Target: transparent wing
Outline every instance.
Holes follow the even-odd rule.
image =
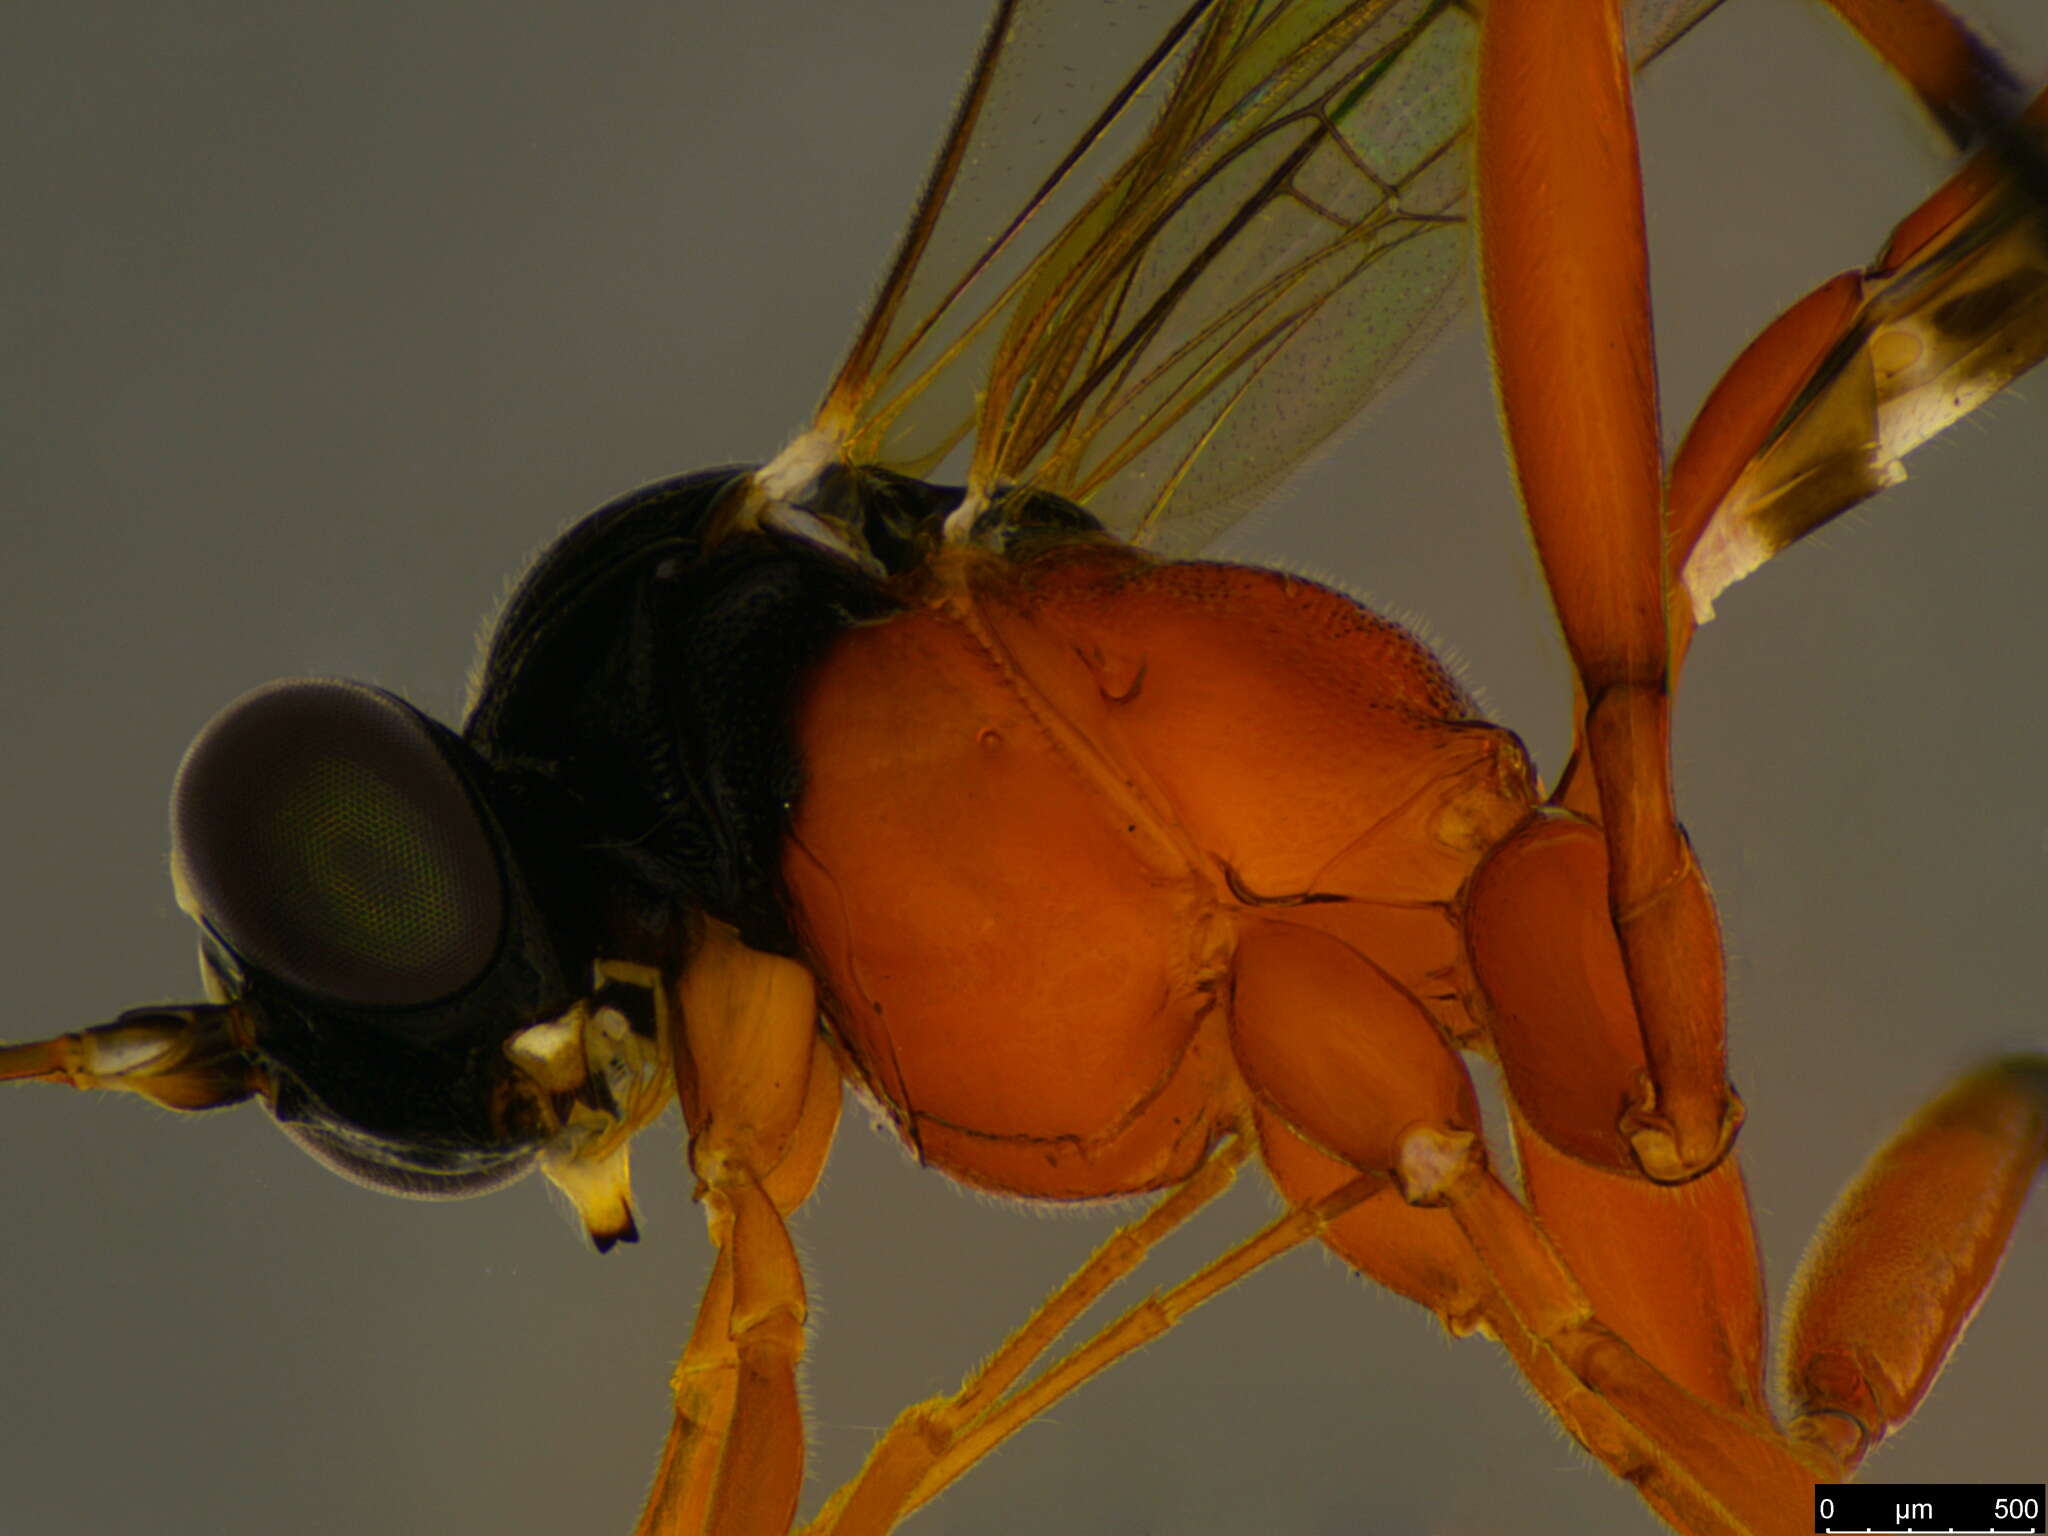
[[[1183,551],[1213,536],[1261,487],[1349,419],[1433,337],[1467,294],[1468,127],[1478,21],[1458,0],[1197,0],[1191,4],[1011,0],[998,9],[952,130],[888,279],[816,421],[831,456],[923,476],[965,446],[972,489],[1027,483],[1078,500],[1125,537]],[[1631,18],[1639,58],[1660,50],[1719,0],[1638,0]]]

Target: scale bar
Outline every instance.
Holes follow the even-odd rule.
[[[2036,1482],[1988,1484],[1820,1484],[1814,1491],[1814,1530],[1818,1536],[2048,1536],[2048,1485]]]

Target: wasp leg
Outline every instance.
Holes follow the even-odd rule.
[[[1821,1447],[1806,1444],[1795,1450],[1770,1425],[1700,1400],[1644,1359],[1595,1309],[1530,1213],[1494,1176],[1476,1143],[1450,1144],[1424,1133],[1403,1139],[1396,1171],[1408,1199],[1444,1204],[1468,1237],[1516,1321],[1576,1386],[1593,1395],[1650,1448],[1647,1463],[1616,1469],[1662,1508],[1668,1502],[1691,1512],[1680,1528],[1693,1532],[1789,1533],[1811,1529],[1811,1485],[1843,1476],[1844,1467]],[[1548,1372],[1529,1372],[1531,1383],[1548,1396],[1552,1388]]]
[[[1322,1240],[1360,1272],[1432,1310],[1453,1335],[1481,1334],[1500,1344],[1573,1438],[1636,1491],[1676,1530],[1695,1532],[1727,1528],[1727,1511],[1695,1483],[1667,1469],[1654,1439],[1637,1428],[1576,1377],[1553,1352],[1531,1335],[1504,1303],[1476,1252],[1448,1210],[1407,1204],[1389,1179],[1383,1191],[1328,1225]],[[1292,1203],[1303,1204],[1358,1177],[1356,1170],[1317,1150],[1272,1112],[1260,1112],[1258,1123],[1268,1169]],[[1733,1169],[1732,1158],[1698,1181],[1675,1189],[1631,1179],[1628,1190],[1675,1199],[1709,1190]],[[1658,1294],[1685,1315],[1691,1298]],[[1632,1249],[1645,1240],[1631,1230],[1624,1241]],[[1665,1233],[1651,1226],[1647,1242],[1656,1243]]]
[[[1490,7],[1482,53],[1479,174],[1485,285],[1504,415],[1526,507],[1578,673],[1580,737],[1555,803],[1601,825],[1609,848],[1607,904],[1619,937],[1646,1064],[1620,1127],[1635,1163],[1660,1182],[1695,1177],[1725,1151],[1741,1113],[1726,1085],[1720,940],[1710,897],[1674,815],[1669,780],[1670,693],[1692,630],[1720,589],[1814,527],[1899,477],[1901,457],[2048,353],[2048,255],[2042,251],[2040,125],[2048,116],[2046,97],[2015,127],[2002,66],[1934,0],[1834,0],[1835,6],[1955,135],[1985,134],[1994,149],[1906,222],[1873,269],[1837,278],[1796,307],[1745,353],[1706,407],[1673,471],[1667,523],[1656,517],[1656,413],[1633,128],[1615,24],[1589,27],[1565,0]],[[1552,1017],[1547,1044],[1576,1044],[1572,1022]],[[1510,1069],[1511,1088],[1542,1125],[1549,1117]]]
[[[712,923],[679,984],[678,1086],[690,1132],[690,1155],[718,1255],[693,1334],[674,1375],[676,1415],[638,1531],[641,1536],[785,1536],[793,1523],[802,1482],[805,1444],[795,1381],[807,1311],[802,1272],[782,1216],[806,1198],[823,1165],[839,1110],[838,1066],[817,1034],[815,989],[808,972],[793,961],[748,950],[723,924]]]
[[[1824,0],[1918,97],[1919,101],[1959,148],[1988,128],[2006,104],[1993,99],[1995,88],[2004,83],[2002,61],[1938,0]]]
[[[2033,153],[2008,123],[1988,123],[1999,150],[1978,158],[1903,223],[1873,267],[1834,278],[1785,314],[1738,358],[1700,413],[1672,467],[1665,516],[1671,686],[1691,637],[1719,589],[1806,532],[1898,478],[1903,455],[2035,363],[2048,347],[2048,296],[2037,199],[2016,162]],[[1598,1313],[1659,1368],[1699,1397],[1768,1423],[1759,1381],[1763,1309],[1746,1197],[1731,1157],[1691,1185],[1664,1191],[1608,1172],[1628,1167],[1610,1130],[1617,1083],[1645,1067],[1624,963],[1605,930],[1608,882],[1600,836],[1573,817],[1549,816],[1497,851],[1468,888],[1464,926],[1511,1082],[1525,1195]],[[1838,0],[1837,7],[1951,128],[1981,130],[2002,105],[1986,95],[1985,56],[1940,6],[1920,0]],[[1567,768],[1558,802],[1588,818],[1602,815],[1593,774]],[[2048,94],[2026,114],[2035,129],[2048,122]]]
[[[1686,565],[1739,479],[1751,468],[1798,397],[1854,325],[1861,301],[1863,273],[1849,272],[1828,280],[1778,317],[1748,345],[1718,381],[1689,428],[1672,465],[1667,494],[1670,569],[1673,597],[1670,614],[1674,672],[1680,664],[1698,625],[1712,616],[1712,600],[1734,577],[1726,560],[1696,597],[1686,591]],[[1837,512],[1871,494],[1876,485],[1859,485],[1829,494]],[[1715,544],[1751,544],[1740,526],[1721,530]],[[1776,551],[1764,544],[1760,558],[1740,561],[1750,569]],[[1874,426],[1875,399],[1862,414]]]
[[[1704,1400],[1762,1417],[1763,1297],[1755,1239],[1742,1177],[1731,1156],[1685,1186],[1656,1186],[1640,1177],[1618,1123],[1618,1110],[1647,1068],[1621,951],[1607,914],[1606,846],[1597,828],[1573,816],[1552,812],[1494,851],[1472,879],[1462,901],[1468,958],[1481,989],[1480,1007],[1513,1090],[1514,1128],[1526,1196],[1597,1307],[1657,1367]]]
[[[1698,1398],[1769,1424],[1770,1414],[1762,1377],[1766,1318],[1762,1272],[1745,1180],[1734,1155],[1686,1186],[1667,1186],[1586,1165],[1553,1149],[1512,1109],[1516,1152],[1525,1197],[1600,1316],[1656,1367]]]
[[[931,1499],[1037,1413],[1112,1362],[1115,1357],[1101,1359],[1077,1376],[1069,1368],[1071,1356],[1033,1383],[1017,1390],[1021,1377],[1080,1315],[1141,1263],[1161,1240],[1228,1188],[1251,1148],[1242,1132],[1207,1159],[1194,1174],[1139,1219],[1113,1233],[952,1396],[932,1399],[906,1408],[876,1445],[858,1478],[834,1495],[805,1531],[806,1536],[862,1536],[888,1532],[905,1513]],[[1048,1398],[1042,1383],[1057,1374],[1062,1385]],[[1013,1409],[1028,1396],[1032,1407],[1020,1414]]]
[[[1695,623],[1710,617],[1717,592],[1803,534],[1903,475],[1898,459],[2039,361],[2043,351],[2041,252],[2038,225],[2042,154],[2038,135],[2048,124],[2048,91],[2017,115],[2014,78],[2001,59],[1938,0],[1826,0],[1908,88],[1958,146],[1989,140],[1987,148],[1906,218],[1871,266],[1830,279],[1782,315],[1749,345],[1708,396],[1673,462],[1667,496],[1669,575],[1675,588],[1682,574],[1691,600],[1673,604],[1674,671]],[[1792,455],[1777,446],[1795,416],[1807,417]],[[1692,557],[1712,519],[1720,523],[1697,560]]]
[[[1723,589],[1838,514],[1904,477],[1903,458],[2048,355],[2048,261],[2039,191],[2012,174],[2013,142],[1979,155],[1903,221],[1870,267],[1837,276],[1792,307],[1748,346],[1708,397],[1673,462],[1668,495],[1674,664]],[[2029,106],[2011,138],[2048,131],[2048,92]],[[2039,143],[2029,141],[2024,152],[2040,157]]]
[[[1525,507],[1585,701],[1580,727],[1609,852],[1608,906],[1621,944],[1649,1070],[1624,1109],[1622,1130],[1635,1162],[1653,1178],[1675,1182],[1698,1176],[1722,1157],[1740,1121],[1740,1107],[1726,1083],[1720,935],[1710,896],[1674,814],[1668,747],[1670,708],[1659,440],[1639,168],[1618,4],[1569,0],[1526,0],[1487,8],[1481,51],[1477,152],[1483,282],[1503,417]]]
[[[1008,1399],[932,1471],[910,1505],[913,1510],[942,1489],[996,1443],[1046,1411],[1061,1398],[1136,1349],[1159,1338],[1201,1304],[1317,1234],[1374,1193],[1380,1180],[1370,1176],[1357,1178],[1311,1205],[1293,1209],[1175,1286],[1146,1297]]]
[[[1965,1077],[1920,1109],[1870,1161],[1838,1199],[1801,1266],[1790,1301],[1783,1372],[1786,1395],[1798,1413],[1792,1435],[1824,1445],[1850,1468],[1914,1411],[1956,1346],[1997,1270],[2033,1181],[2048,1158],[2048,1056],[2002,1060]]]
[[[1461,1320],[1496,1336],[1577,1439],[1683,1529],[1695,1533],[1788,1531],[1809,1515],[1814,1472],[1837,1470],[1817,1448],[1796,1456],[1770,1424],[1700,1399],[1644,1358],[1596,1310],[1533,1217],[1490,1172],[1464,1067],[1419,1005],[1355,950],[1320,932],[1275,921],[1245,924],[1236,955],[1232,1042],[1238,1063],[1257,1100],[1300,1141],[1382,1187],[1389,1179],[1411,1206],[1438,1208],[1457,1228],[1463,1246],[1420,1220],[1382,1224],[1382,1238],[1422,1235],[1428,1251],[1396,1263],[1374,1256],[1368,1270],[1406,1269],[1407,1290],[1463,1295]],[[1286,1178],[1290,1154],[1280,1154],[1275,1170]]]

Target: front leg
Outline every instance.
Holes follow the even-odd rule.
[[[676,1416],[638,1530],[639,1536],[784,1536],[794,1521],[803,1478],[804,1440],[795,1373],[803,1350],[806,1303],[802,1271],[782,1217],[806,1199],[823,1166],[837,1118],[841,1087],[836,1062],[817,1033],[815,988],[808,971],[794,961],[747,949],[729,927],[713,921],[679,984],[678,1087],[690,1133],[690,1158],[718,1254],[693,1333],[674,1374]]]

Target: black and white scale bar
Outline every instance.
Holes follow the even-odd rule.
[[[1966,1483],[1820,1484],[1814,1490],[1814,1531],[1832,1536],[1878,1536],[1882,1533],[1951,1533],[1955,1536],[2008,1536],[2008,1532],[2048,1536],[2048,1497],[2042,1482],[1987,1484]]]

